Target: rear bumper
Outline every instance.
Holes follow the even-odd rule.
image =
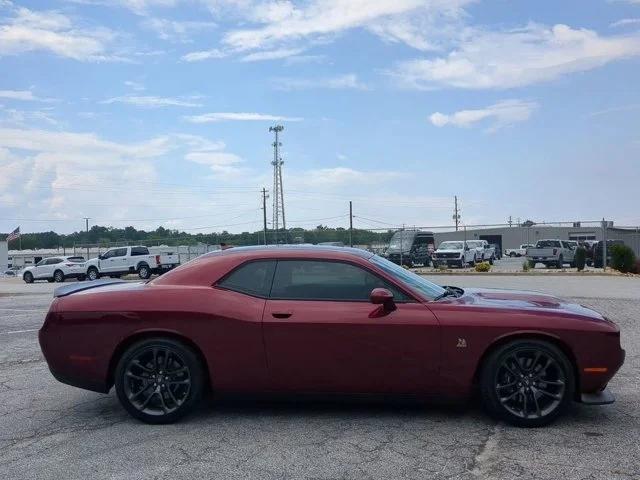
[[[62,383],[79,388],[97,392],[102,393],[109,393],[109,388],[103,383],[76,377],[71,376],[64,374],[58,372],[49,367],[50,372],[51,372],[55,379]]]

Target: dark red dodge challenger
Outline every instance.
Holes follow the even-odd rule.
[[[135,417],[149,423],[171,423],[191,411],[208,388],[216,392],[349,394],[391,394],[419,396],[462,397],[478,390],[485,406],[496,416],[519,426],[539,426],[554,420],[573,400],[589,404],[612,404],[613,396],[604,388],[625,360],[618,327],[600,314],[585,307],[544,294],[507,290],[441,287],[382,258],[362,250],[336,247],[240,247],[207,254],[147,283],[110,281],[83,282],[58,288],[38,338],[52,374],[61,382],[106,394],[113,385],[124,408]]]

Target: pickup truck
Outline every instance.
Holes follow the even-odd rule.
[[[478,263],[488,261],[492,266],[495,259],[495,249],[485,240],[469,240],[465,242],[471,249],[472,251],[475,250],[475,262]]]
[[[464,241],[444,241],[439,245],[437,250],[432,255],[432,259],[433,267],[436,268],[440,265],[450,266],[454,265],[463,268],[468,265],[475,265],[476,252],[469,247]]]
[[[534,245],[528,244],[521,244],[518,248],[510,249],[506,249],[504,250],[504,254],[505,256],[514,257],[519,257],[526,256],[528,247],[529,248],[534,248]]]
[[[565,263],[569,263],[571,267],[574,267],[575,248],[567,241],[556,239],[539,240],[536,244],[534,248],[528,248],[526,257],[532,268],[538,263],[542,263],[548,267],[562,268]]]
[[[152,254],[146,246],[130,246],[128,247],[118,247],[110,249],[96,258],[88,260],[85,264],[86,268],[86,278],[90,280],[95,280],[103,276],[109,276],[115,278],[128,274],[137,273],[141,279],[147,279],[154,273],[160,274],[170,270],[179,265],[179,257],[175,254]]]

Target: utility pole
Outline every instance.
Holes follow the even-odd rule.
[[[508,221],[509,228],[510,227],[512,227],[512,217],[510,214]]]
[[[279,148],[282,145],[279,140],[279,133],[285,128],[281,125],[277,125],[269,128],[269,131],[275,133],[275,140],[272,144],[274,148],[274,157],[272,163],[274,168],[273,195],[273,225],[275,236],[275,243],[278,244],[278,233],[280,226],[280,216],[282,219],[282,226],[285,232],[285,242],[286,240],[286,226],[283,189],[282,170],[283,161],[280,155]]]
[[[267,245],[267,220],[266,205],[266,201],[268,197],[266,188],[263,188],[262,191],[263,219],[264,241],[264,245]]]
[[[455,231],[458,231],[459,227],[460,213],[459,215],[458,205],[458,201],[457,196],[454,196],[454,213],[453,218],[455,222]]]
[[[605,220],[603,216],[602,222],[603,244],[603,271],[606,271],[607,265],[607,225]]]
[[[349,227],[349,239],[350,247],[353,247],[353,216],[352,205],[352,201],[349,201],[349,220],[350,218]]]
[[[86,225],[87,241],[87,260],[89,260],[89,248],[88,244],[89,236],[88,237],[89,229],[89,223],[90,217],[84,217]]]

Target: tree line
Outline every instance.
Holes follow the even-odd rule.
[[[121,228],[93,225],[89,231],[79,231],[68,234],[59,234],[53,231],[33,233],[23,233],[20,240],[16,239],[10,242],[9,249],[18,249],[20,244],[23,249],[37,249],[70,248],[75,246],[137,243],[147,245],[187,245],[206,244],[213,245],[222,243],[238,246],[264,244],[264,234],[262,230],[253,232],[231,233],[226,231],[209,233],[194,233],[160,227],[152,231],[139,230],[132,226]],[[267,243],[301,243],[342,242],[349,245],[349,230],[341,227],[335,228],[321,225],[311,229],[296,228],[275,232],[270,230],[267,234]],[[374,231],[354,229],[352,234],[354,245],[369,245],[377,243],[387,243],[395,231]]]

